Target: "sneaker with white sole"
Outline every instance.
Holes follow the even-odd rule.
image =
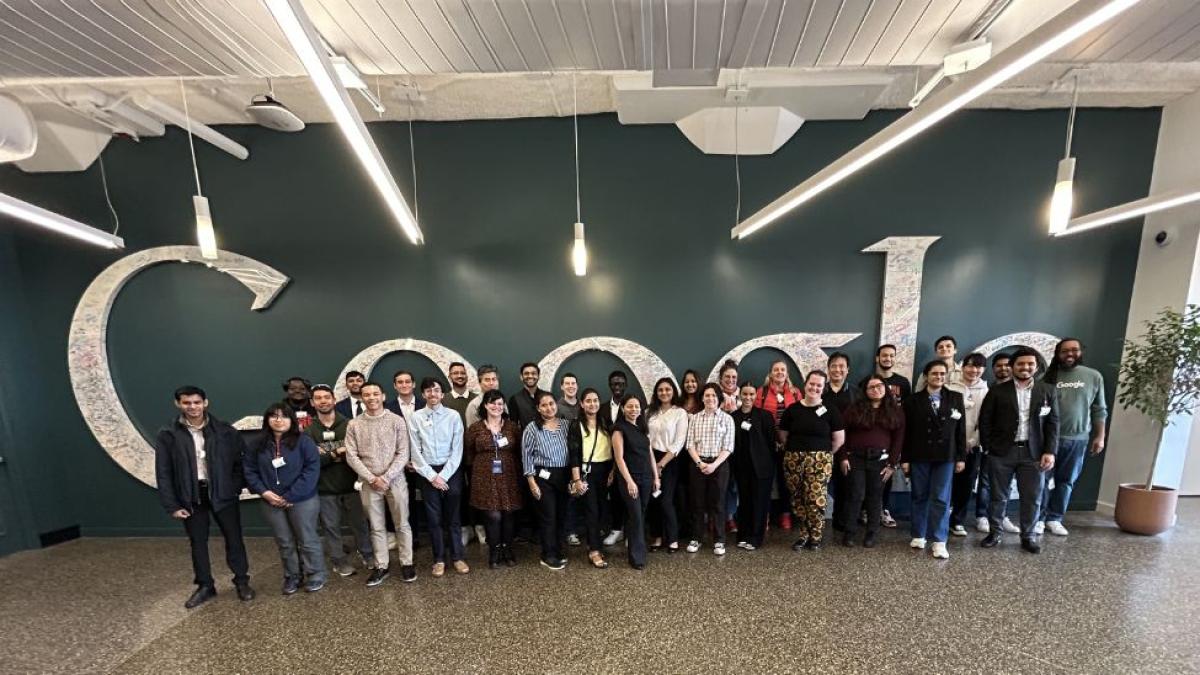
[[[718,556],[724,556],[726,553],[725,545],[722,543],[715,543],[713,549],[714,554]]]
[[[696,553],[699,549],[701,545],[699,541],[695,540],[691,540],[686,547],[686,551],[689,553]]]
[[[990,521],[985,517],[981,517],[976,519],[975,528],[978,532],[986,534],[990,533]]]
[[[925,538],[913,538],[910,542],[910,547],[914,549],[921,550],[925,549],[927,543]]]
[[[1047,521],[1045,524],[1045,529],[1054,535],[1061,536],[1067,536],[1070,532],[1058,521]]]
[[[475,525],[474,528],[476,538],[481,545],[487,545],[486,528],[482,525]]]
[[[963,525],[956,525],[951,528],[950,534],[954,536],[964,537],[967,536],[967,531]]]
[[[931,548],[933,557],[939,559],[949,559],[949,554],[945,542],[933,542]]]
[[[603,544],[607,546],[612,546],[619,542],[624,540],[624,533],[620,530],[613,530],[607,535],[603,541]]]
[[[897,527],[897,523],[888,510],[884,509],[881,514],[881,525],[884,527],[893,528]]]
[[[1046,523],[1042,521],[1038,521],[1035,525],[1033,529],[1033,534],[1038,535],[1044,534],[1046,527]]]
[[[1019,534],[1021,529],[1016,525],[1006,516],[1003,520],[1001,525],[1001,529],[1006,533]]]

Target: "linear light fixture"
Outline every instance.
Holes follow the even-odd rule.
[[[1055,234],[1055,236],[1065,236],[1101,227],[1121,221],[1136,218],[1153,213],[1200,201],[1200,186],[1166,192],[1079,217],[1070,221],[1066,229]]]
[[[306,70],[318,92],[329,109],[348,143],[403,231],[414,244],[423,244],[423,235],[417,222],[365,125],[350,99],[321,43],[321,38],[298,0],[266,0],[266,4]]]
[[[1141,0],[1081,0],[1023,37],[982,65],[929,97],[924,103],[740,223],[731,230],[731,238],[743,238],[772,223],[791,210],[805,203],[926,130],[954,112],[1136,4]]]
[[[0,193],[0,214],[4,214],[80,240],[110,249],[124,249],[124,242],[122,238],[5,194]]]

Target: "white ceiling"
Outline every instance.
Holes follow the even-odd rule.
[[[332,49],[350,59],[380,93],[386,105],[385,119],[466,119],[559,115],[571,112],[571,72],[577,72],[580,112],[613,111],[618,105],[612,76],[622,71],[746,70],[752,87],[755,73],[870,73],[892,78],[874,108],[904,107],[915,86],[933,70],[950,47],[984,30],[998,51],[1071,4],[1074,0],[304,0],[304,6]],[[246,122],[240,108],[271,79],[279,98],[309,122],[328,118],[262,0],[0,0],[0,87],[34,105],[49,105],[74,87],[89,86],[118,95],[143,90],[178,104],[178,77],[187,79],[195,117],[206,122]],[[977,102],[978,107],[1061,107],[1070,101],[1065,75],[1079,74],[1082,105],[1156,106],[1200,88],[1200,3],[1196,0],[1144,0],[1139,5]],[[365,119],[379,119],[367,105],[361,106]]]

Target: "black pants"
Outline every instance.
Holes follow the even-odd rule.
[[[738,487],[739,501],[736,517],[739,541],[744,541],[751,544],[757,548],[762,547],[765,535],[767,520],[770,514],[771,489],[775,479],[774,471],[765,476],[756,475],[752,464],[744,463],[735,466],[735,476]]]
[[[590,473],[581,477],[589,487],[581,498],[584,513],[586,538],[589,551],[601,551],[603,547],[603,538],[606,525],[609,521],[609,515],[607,495],[608,491],[607,480],[614,466],[612,461],[590,463]]]
[[[660,483],[661,495],[650,503],[648,519],[652,536],[663,538],[664,545],[676,544],[679,540],[679,521],[676,506],[676,497],[680,482],[680,467],[686,465],[687,455],[677,455],[660,471]],[[668,453],[654,451],[655,461],[659,462]]]
[[[536,500],[540,519],[541,547],[542,559],[549,561],[554,561],[564,559],[566,532],[566,512],[569,499],[568,486],[568,468],[544,468],[550,475],[549,479],[537,477],[536,482],[541,493],[541,500]],[[536,471],[541,472],[544,467],[537,467]]]
[[[422,480],[422,495],[430,533],[433,562],[446,562],[445,549],[446,530],[449,531],[451,562],[464,559],[464,547],[462,542],[460,512],[463,489],[462,470],[455,472],[447,482],[448,490],[443,491],[433,487],[432,483]],[[444,465],[430,466],[436,472],[440,472]]]
[[[950,527],[963,526],[967,517],[967,507],[973,491],[976,479],[980,471],[982,453],[980,448],[971,448],[966,458],[964,471],[954,474],[952,481]]]
[[[652,476],[630,474],[637,488],[637,497],[630,496],[626,482],[619,473],[614,482],[622,499],[626,513],[625,530],[629,563],[633,565],[645,565],[647,553],[645,530],[645,521],[647,508],[651,500],[652,484]]]
[[[858,518],[859,512],[865,509],[867,515],[866,531],[870,534],[877,534],[880,525],[884,484],[881,474],[887,460],[875,459],[867,459],[863,454],[855,453],[850,456],[851,470],[845,481],[849,484],[849,493],[842,514],[842,525],[846,533],[852,536],[857,532]],[[836,474],[841,474],[840,466],[834,469]]]
[[[247,584],[249,580],[248,561],[242,531],[240,516],[240,504],[236,502],[218,511],[213,511],[207,493],[207,487],[202,485],[200,503],[192,507],[190,516],[182,522],[190,542],[192,562],[194,571],[194,582],[199,586],[214,586],[211,568],[208,544],[210,528],[210,520],[215,520],[224,538],[227,564],[234,575],[233,580],[235,585]]]
[[[484,518],[484,524],[489,547],[494,547],[500,545],[510,546],[513,544],[515,519],[514,512],[506,511],[480,511]]]
[[[892,491],[894,475],[889,477],[883,484],[881,499],[881,508],[884,510],[890,510],[890,499]]]
[[[1020,509],[1020,526],[1022,538],[1034,537],[1033,529],[1039,508],[1043,486],[1043,474],[1040,468],[1039,460],[1028,456],[1029,448],[1022,446],[1011,448],[1006,456],[999,457],[994,454],[989,454],[988,462],[991,485],[991,506],[989,510],[990,527],[992,532],[1001,532],[1001,524],[1005,515],[1009,486],[1015,473],[1017,481]]]
[[[728,462],[722,462],[715,472],[705,476],[694,464],[690,464],[690,489],[692,500],[692,537],[696,540],[702,540],[705,530],[705,516],[714,530],[714,543],[725,544],[725,501],[730,471]]]
[[[845,520],[849,500],[850,502],[852,488],[850,484],[850,477],[840,471],[839,462],[835,461],[829,487],[829,493],[833,500],[833,509],[831,517],[831,524],[841,528]]]
[[[612,530],[622,530],[626,519],[625,508],[624,502],[617,484],[622,479],[618,474],[611,487],[606,487],[605,491],[607,495],[609,506],[610,519],[609,523]],[[614,464],[613,472],[617,471]]]
[[[679,530],[678,534],[679,540],[689,540],[698,536],[692,533],[691,520],[690,516],[691,510],[690,473],[689,467],[693,466],[688,452],[686,448],[671,463],[675,465],[676,477],[676,487],[674,504]]]

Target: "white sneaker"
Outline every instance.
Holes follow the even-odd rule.
[[[475,536],[478,541],[481,545],[487,545],[486,528],[482,525],[475,525],[474,528]]]
[[[1044,528],[1052,534],[1059,536],[1067,536],[1069,533],[1067,529],[1058,521],[1047,521]]]
[[[607,546],[612,546],[619,542],[624,540],[624,536],[622,530],[612,530],[603,541],[603,544]]]
[[[691,540],[686,547],[686,551],[689,553],[695,553],[699,550],[700,546],[700,542],[696,540]]]
[[[926,539],[922,538],[913,538],[910,542],[910,547],[914,549],[923,550],[926,546]]]
[[[958,536],[963,537],[967,536],[967,532],[965,528],[961,525],[956,525],[952,528],[950,533],[954,536]]]
[[[897,526],[897,523],[888,510],[884,509],[881,514],[881,523],[883,527],[894,528]]]
[[[715,543],[713,550],[714,554],[718,556],[723,556],[726,554],[725,545],[722,543]]]
[[[1016,525],[1006,516],[1003,520],[1001,525],[1001,529],[1006,533],[1019,534],[1021,529]]]
[[[1044,534],[1046,527],[1046,523],[1039,520],[1035,525],[1033,529],[1033,534],[1040,535]]]
[[[945,542],[933,542],[931,548],[933,557],[939,559],[949,559],[949,554]]]
[[[990,524],[989,520],[985,517],[981,517],[976,519],[975,527],[978,532],[986,534],[990,533]]]
[[[461,533],[462,543],[465,547],[470,541],[473,535],[473,531],[471,527],[463,526],[461,529]]]

